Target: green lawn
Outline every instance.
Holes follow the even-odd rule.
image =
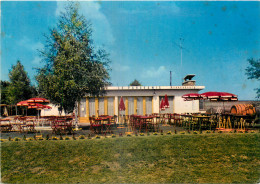
[[[254,183],[259,182],[260,174],[260,144],[259,133],[237,134],[216,134],[180,135],[160,135],[140,136],[94,139],[90,140],[86,139],[82,140],[20,141],[18,142],[8,141],[1,143],[1,172],[2,182],[11,183],[116,183]]]

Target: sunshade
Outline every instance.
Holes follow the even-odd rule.
[[[125,109],[125,105],[122,97],[121,97],[119,105],[119,111],[124,111]]]
[[[165,103],[163,97],[160,104],[160,110],[165,110]]]
[[[49,103],[50,101],[44,98],[29,98],[31,99],[27,100],[27,102],[31,102],[42,103]]]
[[[165,98],[164,105],[165,108],[169,108],[169,103],[168,99],[167,94],[165,94]]]

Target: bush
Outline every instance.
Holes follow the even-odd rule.
[[[1,142],[4,142],[6,140],[2,139],[1,138]]]
[[[218,131],[218,133],[222,133],[222,131]]]
[[[53,138],[52,136],[52,140],[58,140],[58,138],[54,136]]]
[[[28,138],[29,141],[33,141],[33,138],[31,137]]]
[[[80,139],[85,139],[85,136],[84,135],[80,135],[79,138]]]
[[[140,136],[144,136],[144,133],[140,133]]]
[[[193,134],[198,134],[198,132],[197,131],[193,131]]]
[[[209,130],[207,130],[206,133],[211,133],[211,131]]]
[[[185,131],[181,131],[183,132],[180,132],[180,134],[185,134]]]
[[[131,134],[129,133],[126,135],[129,137],[131,137]]]
[[[114,134],[112,134],[111,137],[114,138],[117,136]]]
[[[98,135],[96,135],[96,139],[100,139],[101,137]]]
[[[67,135],[65,138],[65,140],[69,140],[70,139]]]
[[[168,131],[167,134],[170,135],[173,133],[170,131]]]
[[[156,132],[154,132],[153,135],[158,135],[158,133]]]
[[[39,137],[38,140],[44,140],[43,137]]]

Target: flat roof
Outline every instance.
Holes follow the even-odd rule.
[[[104,88],[106,89],[104,90],[186,90],[184,89],[191,90],[189,89],[201,90],[205,88],[205,86],[109,86]]]

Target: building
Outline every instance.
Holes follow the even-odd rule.
[[[114,115],[118,116],[123,114],[126,115],[136,114],[141,115],[156,113],[194,113],[199,112],[199,100],[189,101],[184,101],[182,95],[189,93],[197,93],[201,90],[205,88],[205,86],[195,86],[195,81],[192,81],[192,78],[196,75],[187,75],[184,79],[182,86],[123,86],[119,87],[111,86],[105,88],[106,92],[104,96],[100,97],[92,97],[88,95],[81,99],[79,106],[79,117],[80,123],[89,123],[89,116],[109,115],[113,116]],[[166,95],[167,94],[169,102],[170,107],[165,110],[161,112],[159,108],[160,103],[161,99]],[[121,111],[119,112],[118,108],[119,102],[121,97],[123,97],[126,109],[125,111]]]

